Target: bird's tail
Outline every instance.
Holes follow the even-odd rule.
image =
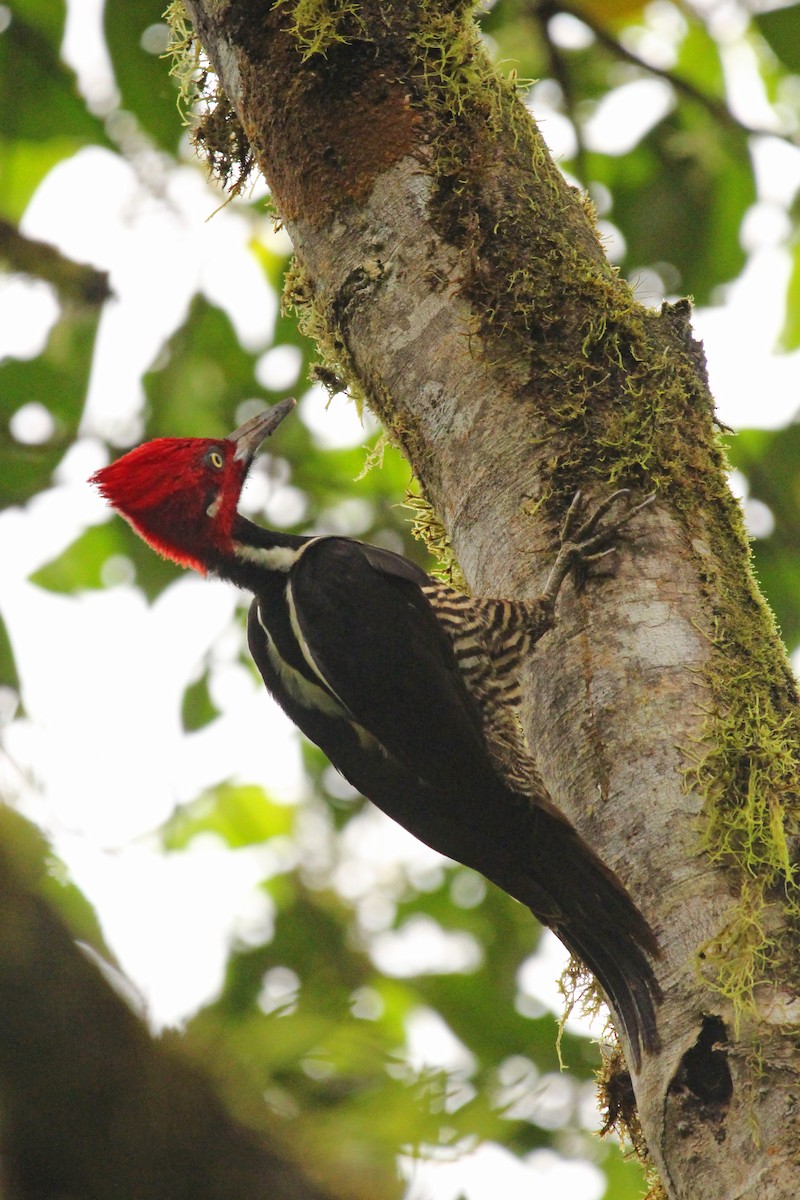
[[[566,947],[590,969],[602,987],[627,1036],[634,1066],[640,1066],[642,1049],[648,1053],[658,1050],[659,1044],[655,1012],[662,995],[651,962],[661,954],[654,932],[618,878],[596,855],[567,820],[554,810],[539,807],[527,816],[533,826],[525,876],[494,880],[528,906],[539,920],[553,930]]]

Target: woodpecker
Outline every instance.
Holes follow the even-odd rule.
[[[543,593],[532,602],[467,597],[438,581],[401,555],[342,536],[303,536],[266,529],[240,516],[236,507],[249,469],[259,448],[296,404],[291,398],[254,417],[224,439],[161,438],[138,447],[91,477],[102,495],[158,553],[186,567],[224,578],[254,594],[248,618],[248,645],[267,688],[291,719],[360,793],[435,850],[480,872],[532,911],[595,974],[626,1034],[633,1064],[658,1047],[655,1009],[661,996],[650,960],[660,953],[654,933],[620,882],[551,801],[524,736],[519,715],[519,662],[553,624],[557,597],[567,575],[613,550],[620,529],[653,499],[632,506],[627,490],[613,493],[588,516],[579,493],[564,519],[559,547]],[[621,517],[606,519],[617,504],[626,505]]]

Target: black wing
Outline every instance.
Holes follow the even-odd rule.
[[[629,1032],[636,1062],[640,1042],[650,1050],[657,1045],[654,1005],[660,993],[644,951],[658,953],[653,933],[620,883],[552,805],[513,793],[494,771],[484,742],[479,712],[462,679],[449,641],[421,588],[428,577],[406,559],[347,539],[323,538],[310,544],[292,569],[289,581],[293,622],[308,667],[342,705],[341,717],[304,705],[284,692],[265,652],[255,605],[251,614],[250,645],[264,678],[292,718],[361,792],[433,848],[479,870],[533,910],[596,973]],[[384,749],[364,742],[359,725]]]
[[[330,688],[356,720],[393,756],[423,780],[453,788],[453,774],[465,771],[494,776],[483,740],[480,714],[461,677],[450,642],[420,587],[428,577],[405,558],[346,539],[323,538],[309,546],[291,572],[290,587],[298,631],[304,640],[306,654]]]

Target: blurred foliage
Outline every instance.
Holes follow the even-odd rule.
[[[756,572],[775,613],[785,641],[791,649],[800,645],[800,609],[796,600],[800,592],[800,425],[793,423],[781,430],[746,430],[730,440],[728,452],[732,465],[746,477],[749,489],[748,500],[756,500],[765,505],[774,521],[774,527],[768,536],[754,540],[753,550]]]
[[[48,486],[55,468],[77,436],[91,363],[93,343],[99,314],[90,309],[67,309],[56,323],[41,354],[27,362],[10,357],[0,364],[0,499],[0,507],[23,503]],[[38,445],[21,445],[11,433],[11,421],[17,411],[27,404],[43,404],[53,419],[53,432],[45,443]]]
[[[109,145],[103,122],[90,112],[77,90],[74,75],[59,56],[64,29],[65,7],[56,0],[15,0],[13,14],[4,7],[5,27],[0,39],[0,213],[12,220],[19,219],[37,186],[50,169],[85,144]]]
[[[320,1176],[354,1180],[352,1194],[396,1194],[396,1153],[446,1156],[491,1139],[522,1155],[540,1147],[589,1155],[606,1175],[608,1195],[624,1200],[641,1194],[641,1171],[612,1143],[597,1144],[586,1131],[579,1100],[596,1064],[596,1048],[569,1033],[563,1039],[568,1101],[557,1112],[546,1105],[557,1065],[554,1021],[519,994],[519,967],[534,950],[538,931],[526,912],[458,867],[441,867],[423,880],[399,866],[374,883],[371,896],[345,897],[335,881],[354,869],[348,839],[366,815],[363,803],[333,783],[322,755],[306,746],[307,801],[299,810],[278,804],[257,787],[224,781],[177,810],[161,833],[165,852],[179,854],[198,837],[214,837],[235,852],[264,844],[264,936],[232,947],[222,994],[190,1022],[185,1040],[219,1079],[233,1110],[251,1123],[264,1120],[264,1100],[286,1139]],[[618,0],[497,0],[480,18],[502,68],[540,82],[531,89],[569,124],[575,148],[562,167],[595,196],[602,217],[621,232],[620,271],[633,276],[649,268],[670,295],[691,292],[699,303],[711,301],[745,266],[740,227],[756,196],[751,150],[756,135],[728,105],[725,32],[686,5]],[[131,163],[144,193],[160,199],[158,179],[187,161],[176,88],[164,60],[163,0],[106,0],[103,29],[118,91],[88,106],[61,54],[65,12],[61,0],[17,0],[12,10],[0,5],[0,169],[0,262],[51,289],[59,310],[41,353],[0,362],[0,507],[26,504],[52,485],[54,472],[79,435],[105,283],[91,270],[49,259],[18,225],[43,178],[84,147],[100,147]],[[286,315],[277,316],[269,345],[243,347],[228,313],[197,293],[141,381],[143,401],[135,440],[168,434],[222,435],[243,419],[243,402],[274,403],[289,389],[265,387],[259,359],[269,347],[291,347],[299,358],[299,390],[306,389],[315,350]],[[288,422],[258,467],[275,489],[292,489],[291,529],[334,529],[390,544],[425,562],[425,551],[409,542],[401,501],[410,483],[409,469],[394,451],[361,479],[365,449],[324,449],[302,419]],[[774,532],[755,543],[756,565],[791,648],[800,642],[798,539],[800,524],[800,426],[769,432],[747,431],[731,441],[730,457],[774,519]],[[70,545],[32,576],[41,588],[68,595],[130,579],[152,601],[178,576],[117,519],[80,531]],[[800,4],[750,16],[740,7],[737,30],[787,141],[797,138],[800,58]],[[375,962],[381,936],[402,936],[421,924],[474,949],[470,967],[382,975]],[[666,90],[662,110],[624,152],[606,150],[591,125],[622,88],[650,82]],[[466,1066],[451,1076],[415,1070],[406,1051],[409,1024],[421,1013],[435,1013],[461,1045]],[[43,887],[82,938],[104,953],[94,915],[39,845]],[[271,287],[279,292],[288,259],[264,237],[264,200],[237,197],[230,210],[252,226],[251,254]],[[792,262],[783,340],[786,349],[800,346],[800,239],[797,202],[786,214]],[[190,735],[217,720],[210,663],[185,688],[181,720]],[[32,444],[19,436],[15,417],[31,404],[44,406],[54,422],[46,440]],[[0,682],[25,696],[12,656],[13,634],[0,620]],[[10,841],[30,855],[29,840],[16,829]],[[108,430],[109,454],[125,449]]]
[[[800,72],[800,5],[791,4],[785,7],[776,7],[769,11],[757,13],[754,17],[755,26],[768,44],[771,51],[782,64],[791,72],[796,73]]]
[[[272,838],[290,834],[292,830],[294,809],[289,806],[271,803],[260,788],[253,786],[239,786],[223,783],[210,793],[201,795],[191,805],[178,807],[162,831],[163,846],[168,850],[182,850],[197,836],[206,833],[214,834],[233,849],[268,841]]]
[[[105,0],[103,11],[103,30],[108,51],[111,58],[122,109],[135,115],[141,129],[160,147],[169,153],[176,153],[185,131],[177,115],[178,86],[169,74],[163,58],[169,43],[169,30],[163,19],[165,4],[160,0]]]

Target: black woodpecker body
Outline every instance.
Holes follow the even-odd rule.
[[[577,496],[565,521],[560,548],[543,595],[532,603],[467,598],[438,582],[404,557],[342,536],[304,537],[266,530],[235,512],[241,488],[259,444],[291,407],[287,404],[255,419],[223,441],[163,439],[140,447],[94,477],[102,492],[155,548],[180,562],[223,577],[253,593],[248,624],[249,648],[271,695],[357,790],[432,848],[479,871],[527,907],[596,975],[627,1035],[634,1064],[658,1046],[655,1011],[660,995],[649,958],[659,954],[654,934],[619,881],[551,803],[524,738],[518,715],[520,658],[552,624],[559,588],[571,570],[609,552],[621,525],[644,506],[628,507],[622,519],[602,523],[613,504],[628,497],[618,492],[584,520]]]

